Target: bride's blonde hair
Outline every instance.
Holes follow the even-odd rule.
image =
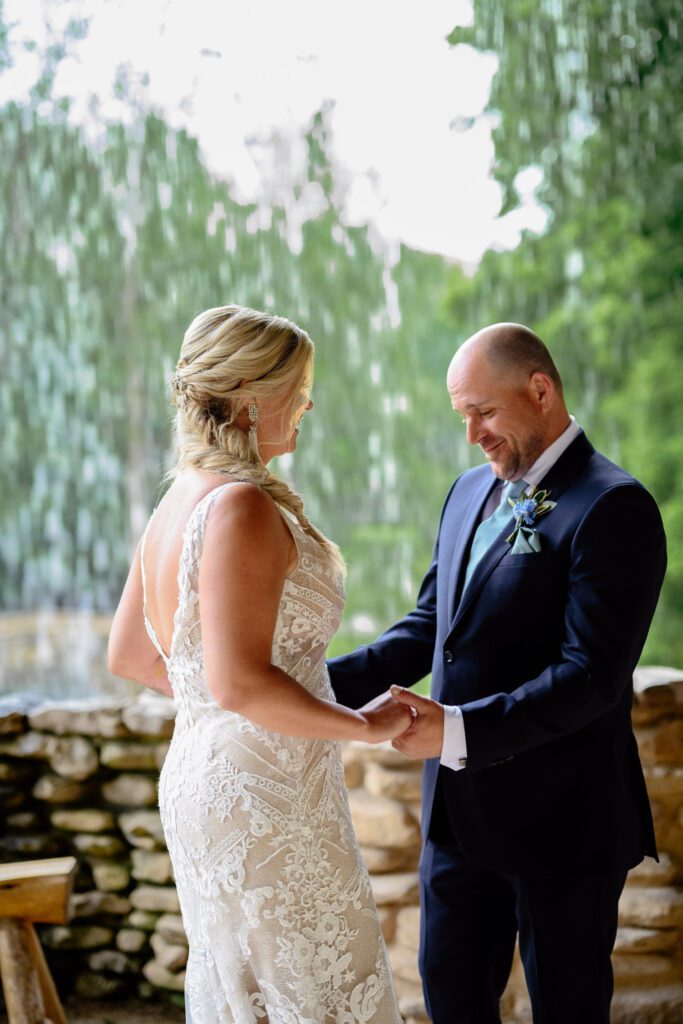
[[[166,476],[171,479],[188,466],[226,474],[237,480],[254,483],[268,493],[277,504],[291,513],[304,531],[318,542],[339,569],[344,567],[338,548],[314,527],[305,516],[302,498],[283,481],[271,474],[260,458],[255,430],[244,430],[237,422],[248,405],[271,399],[286,399],[282,421],[288,437],[303,398],[304,403],[311,386],[314,345],[306,332],[287,319],[236,305],[227,305],[206,310],[195,317],[184,336],[175,373],[171,383],[173,401],[177,409],[174,424],[174,438],[178,456],[176,464]]]

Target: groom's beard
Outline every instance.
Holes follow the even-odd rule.
[[[525,473],[534,465],[547,446],[544,435],[540,430],[536,430],[524,438],[503,439],[499,447],[492,453],[492,457],[488,457],[495,476],[507,481],[523,478]]]

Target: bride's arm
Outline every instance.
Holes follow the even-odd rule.
[[[356,711],[313,696],[293,678],[272,664],[272,644],[292,538],[274,502],[263,491],[248,483],[227,488],[216,500],[207,523],[199,575],[199,603],[205,668],[209,690],[222,708],[240,714],[266,729],[294,736],[327,739],[358,739],[376,743],[403,732],[411,722],[410,712],[399,713],[395,702],[386,702],[381,708]]]
[[[114,675],[130,679],[168,696],[174,696],[168,678],[165,664],[151,640],[144,625],[142,580],[140,561],[140,544],[138,544],[124,589],[112,623],[108,644],[108,668]]]

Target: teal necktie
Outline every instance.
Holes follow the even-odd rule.
[[[498,506],[492,514],[480,523],[474,535],[467,568],[463,590],[467,585],[474,569],[482,557],[512,517],[512,509],[509,503],[508,498],[516,499],[527,486],[525,481],[521,479],[514,482],[509,482],[504,488],[502,498]]]

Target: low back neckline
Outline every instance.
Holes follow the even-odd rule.
[[[143,615],[145,626],[152,642],[163,660],[167,668],[173,659],[184,598],[182,565],[186,548],[192,536],[193,521],[201,507],[208,502],[209,510],[218,493],[226,487],[243,481],[229,480],[209,490],[193,507],[184,526],[176,579],[178,583],[178,599],[172,622],[172,632],[168,656],[164,651],[147,610],[147,594],[144,556],[147,533],[157,510],[157,505],[152,512],[142,535],[140,557],[143,594]],[[294,567],[285,577],[285,585],[299,566],[301,557],[300,541],[297,537],[296,530],[303,531],[299,523],[280,506],[276,505],[287,527],[297,552],[297,561]]]
[[[145,545],[147,533],[159,506],[155,507],[151,514],[142,536],[140,553],[143,594],[143,616],[148,635],[168,668],[174,654],[174,646],[179,618],[183,602],[182,581],[182,564],[186,546],[191,535],[191,529],[193,521],[202,505],[209,499],[215,500],[216,493],[238,481],[227,481],[210,490],[194,505],[184,525],[176,578],[178,583],[178,599],[172,622],[172,630],[171,641],[168,656],[164,651],[152,622],[148,615],[147,606],[146,576],[144,560]]]

